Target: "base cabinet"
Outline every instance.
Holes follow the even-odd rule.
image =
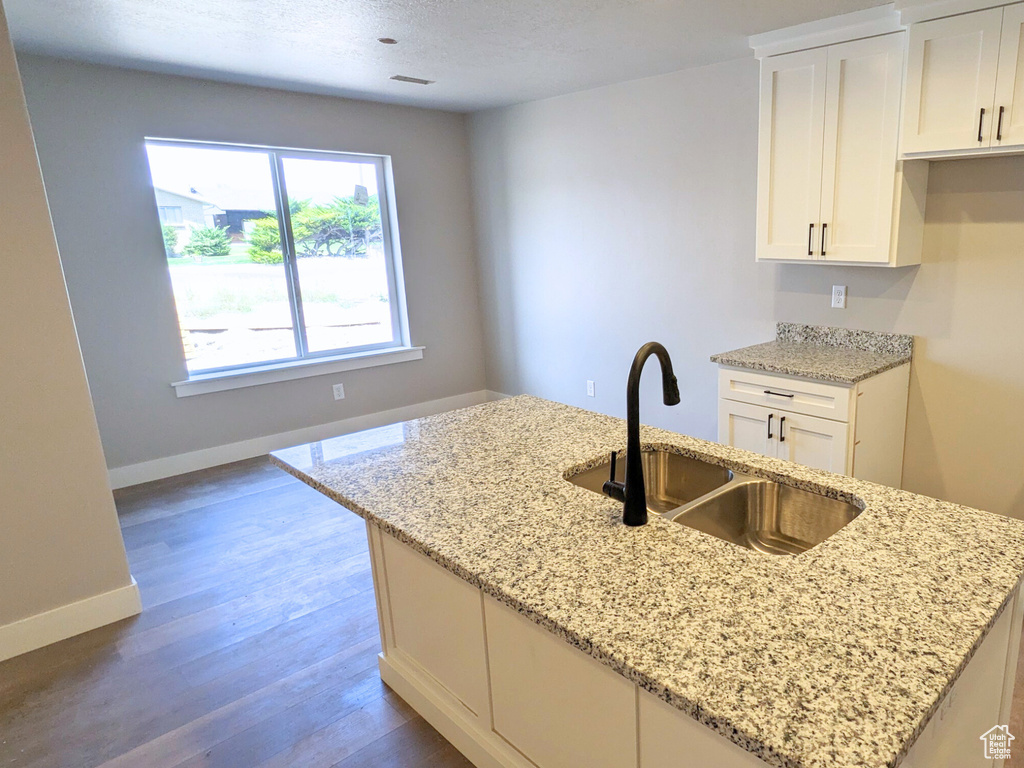
[[[722,366],[719,373],[718,441],[722,443],[765,455],[894,487],[901,487],[909,377],[909,363],[852,385],[836,384]]]
[[[383,649],[379,660],[382,679],[479,768],[708,768],[756,768],[766,763],[562,640],[368,523],[367,527]],[[908,768],[1001,768],[996,762],[984,759],[979,736],[994,725],[1008,723],[1024,611],[1019,589],[902,763]]]

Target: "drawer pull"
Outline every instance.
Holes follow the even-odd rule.
[[[778,393],[768,389],[763,391],[765,395],[770,395],[790,398],[794,398],[796,396],[793,394]]]

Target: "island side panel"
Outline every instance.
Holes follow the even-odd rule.
[[[1011,600],[927,725],[901,764],[901,768],[1001,768],[1003,762],[986,759],[981,736],[996,726],[1008,724],[1009,708],[1004,706],[1004,690],[1008,687],[1011,700],[1015,668],[1008,668],[1008,662],[1017,662],[1014,647],[1019,646],[1021,635],[1021,597],[1019,586]]]
[[[636,685],[546,630],[490,597],[484,598],[492,695],[494,731],[513,745],[540,768],[564,768],[569,765],[594,768],[635,768],[637,764],[637,730]]]
[[[768,764],[646,691],[639,690],[639,735],[641,768],[746,768],[764,768]]]
[[[387,641],[384,651],[387,656],[397,656],[408,666],[415,666],[438,682],[445,691],[474,717],[485,722],[490,722],[489,693],[481,595],[480,591],[419,553],[389,536],[380,534],[379,559],[386,589],[386,600],[390,621],[384,624]]]

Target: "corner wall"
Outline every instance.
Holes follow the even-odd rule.
[[[0,660],[138,612],[138,594],[129,573],[61,267],[14,53],[0,6],[0,203],[0,259],[5,269],[0,285],[0,352],[4,372],[0,379],[0,649]]]
[[[145,73],[26,55],[20,59],[45,180],[108,465],[132,476],[155,461],[176,456],[166,466],[184,467],[210,449],[484,390],[484,370],[474,254],[466,118],[462,115]],[[147,136],[385,154],[392,156],[412,342],[426,347],[423,360],[177,399],[170,383],[187,377],[143,140]],[[346,400],[334,401],[330,387],[339,381],[345,384]]]

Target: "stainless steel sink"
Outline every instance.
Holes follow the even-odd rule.
[[[799,554],[822,542],[856,518],[861,510],[855,505],[771,481],[737,476],[736,481],[700,500],[667,516],[671,520],[746,548],[770,554]]]
[[[742,474],[696,459],[665,451],[643,451],[642,456],[648,512],[757,552],[781,555],[794,555],[808,550],[827,539],[857,517],[861,511],[857,506],[812,492]],[[570,483],[601,494],[604,482],[609,479],[609,463],[567,478]],[[616,480],[623,481],[626,463],[623,454],[617,463]]]
[[[722,486],[732,478],[732,474],[728,469],[674,453],[662,451],[642,451],[641,457],[643,466],[648,509],[650,513],[661,514],[672,511]],[[609,479],[609,464],[604,464],[568,478],[569,482],[601,494],[604,482]],[[618,456],[615,480],[623,481],[626,464],[625,453]]]

